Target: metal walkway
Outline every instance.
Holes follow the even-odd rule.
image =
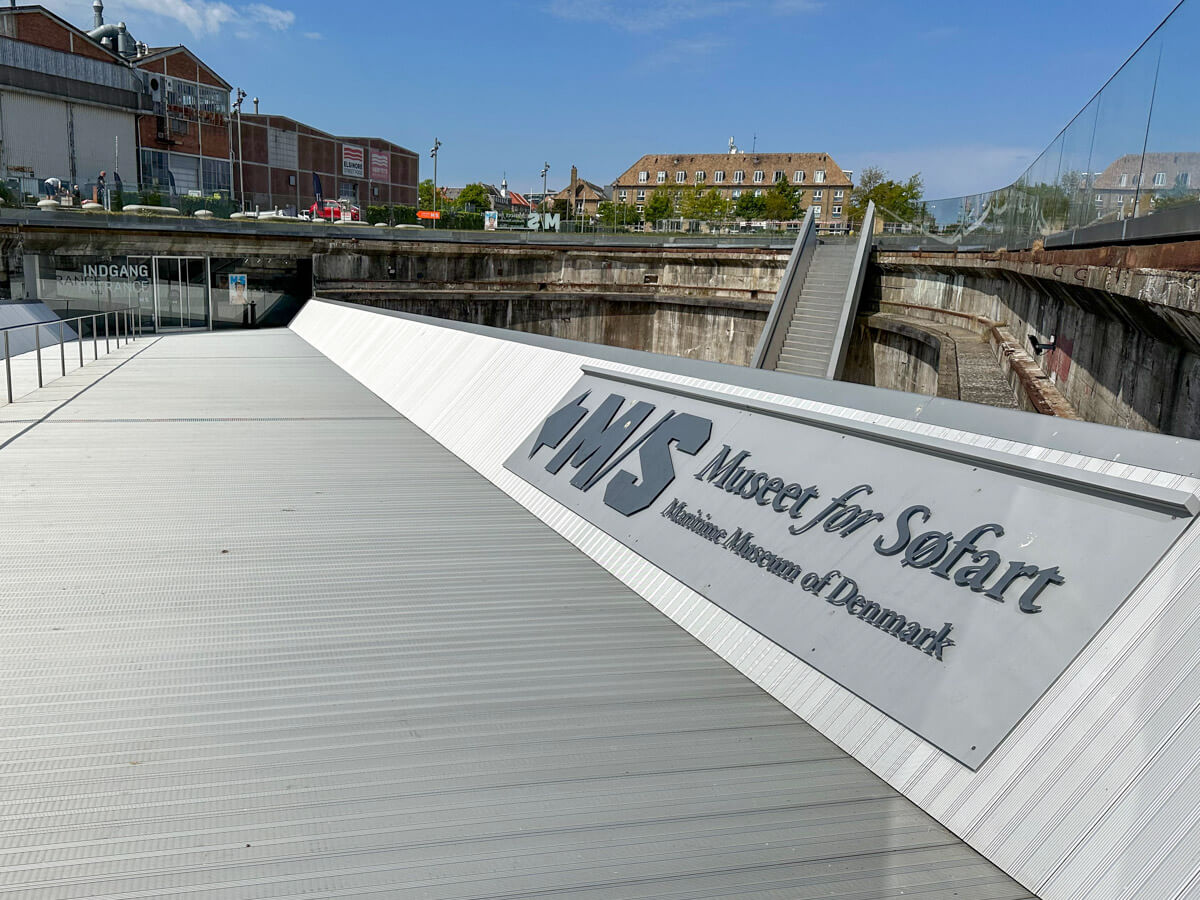
[[[6,689],[0,728],[0,898],[321,898],[644,897],[1025,898],[1029,894],[289,331],[188,334],[139,340],[104,365],[88,366],[4,409],[0,528],[6,560],[0,619],[0,669]]]
[[[775,366],[775,370],[825,378],[835,346],[848,284],[853,268],[856,248],[854,244],[822,243],[816,247],[794,311],[786,329],[783,345]]]
[[[751,363],[754,367],[835,380],[841,376],[861,293],[873,237],[875,206],[871,202],[865,215],[859,237],[851,242],[818,238],[812,210],[806,214]]]

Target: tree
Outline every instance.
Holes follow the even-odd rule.
[[[434,210],[434,187],[432,179],[425,179],[419,183],[418,189],[419,197],[419,208],[422,210]]]
[[[635,205],[617,202],[603,201],[598,204],[597,213],[601,224],[611,227],[619,227],[638,224],[641,220],[641,216]]]
[[[687,219],[702,220],[706,218],[707,207],[703,189],[698,185],[685,186],[678,190],[678,206],[680,217]]]
[[[755,195],[749,191],[745,191],[738,199],[735,206],[736,213],[739,218],[748,219],[764,218],[766,213],[766,202],[764,197]]]
[[[859,173],[859,184],[852,190],[847,212],[850,220],[862,222],[869,202],[874,202],[880,214],[891,220],[903,222],[920,221],[922,214],[921,198],[923,194],[923,183],[919,173],[912,175],[907,181],[899,182],[889,179],[886,171],[876,167],[866,167]]]
[[[671,218],[674,212],[677,191],[670,188],[656,188],[651,194],[644,206],[645,220],[653,224],[662,219]]]
[[[763,197],[765,217],[769,219],[779,221],[795,219],[800,215],[801,207],[800,198],[801,192],[790,184],[786,177],[781,177]]]
[[[474,183],[465,186],[460,192],[456,201],[457,207],[466,207],[467,203],[473,206],[474,211],[491,210],[491,198],[487,189],[482,184]]]

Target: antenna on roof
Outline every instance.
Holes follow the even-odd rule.
[[[753,136],[752,149],[752,153],[756,152],[756,148],[757,136],[755,132]]]

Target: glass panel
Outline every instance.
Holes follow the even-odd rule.
[[[182,286],[180,278],[180,261],[175,258],[155,258],[155,289],[158,314],[159,329],[183,328],[182,307]]]
[[[1180,7],[1160,32],[1161,50],[1156,88],[1143,169],[1143,188],[1147,201],[1139,206],[1139,211],[1152,214],[1195,203],[1200,196],[1200,93],[1196,89],[1200,74],[1200,56],[1195,49],[1195,37],[1200,26],[1200,5],[1194,2]],[[1162,183],[1155,184],[1156,174]]]
[[[204,259],[186,259],[181,261],[184,278],[185,298],[186,296],[185,323],[188,327],[199,328],[206,328],[208,324],[207,308],[208,306],[206,285],[205,264]]]
[[[1031,246],[1036,240],[1088,226],[1118,222],[1200,202],[1200,94],[1194,87],[1200,77],[1200,55],[1194,51],[1194,36],[1200,28],[1200,0],[1180,5],[1012,186],[983,194],[923,202],[924,215],[914,222],[886,222],[883,244],[911,244],[915,234],[924,245],[1005,247],[1015,249]]]

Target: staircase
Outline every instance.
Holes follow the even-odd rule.
[[[786,333],[775,369],[779,371],[825,378],[839,334],[839,328],[857,248],[855,243],[820,243],[816,247],[791,319],[786,328]]]

